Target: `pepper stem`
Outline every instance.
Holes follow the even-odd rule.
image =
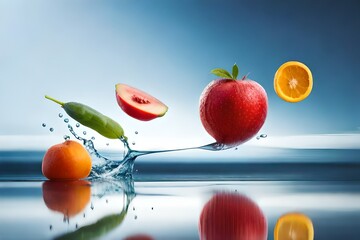
[[[45,99],[46,98],[54,102],[59,104],[59,105],[63,106],[65,103],[55,99],[47,95],[45,95]]]

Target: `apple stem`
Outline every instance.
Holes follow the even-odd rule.
[[[247,73],[246,76],[245,74],[241,80],[246,80],[248,77],[250,73],[251,72]]]
[[[45,95],[45,99],[46,98],[54,102],[59,104],[59,105],[63,106],[65,103],[55,99],[47,95]]]

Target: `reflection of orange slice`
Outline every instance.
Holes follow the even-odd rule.
[[[304,64],[300,62],[293,61],[289,61],[280,66],[275,75],[274,80],[274,87],[276,92],[279,97],[286,101],[291,102],[298,102],[303,100],[311,93],[313,85],[313,81],[312,74],[309,68]]]
[[[90,182],[83,180],[79,180],[77,181],[45,181],[42,186],[43,196],[44,201],[47,207],[52,210],[63,213],[65,216],[70,217],[74,216],[82,211],[86,206],[90,200],[91,195]]]
[[[299,213],[289,213],[280,217],[277,222],[274,231],[274,239],[277,240],[313,240],[314,236],[314,231],[312,222],[310,218],[303,214]]]

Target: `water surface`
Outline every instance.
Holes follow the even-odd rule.
[[[289,212],[301,212],[309,216],[313,221],[316,239],[359,239],[360,231],[360,166],[357,151],[331,152],[344,157],[336,161],[327,158],[331,153],[320,150],[314,154],[305,151],[287,155],[286,161],[272,158],[241,160],[226,159],[219,161],[198,158],[181,160],[181,156],[175,158],[171,155],[157,155],[150,158],[141,158],[135,163],[133,179],[113,180],[99,179],[60,183],[45,180],[41,173],[41,159],[44,152],[1,152],[0,160],[0,239],[90,239],[94,237],[102,239],[126,239],[133,236],[143,236],[143,239],[199,239],[199,219],[204,206],[216,193],[227,192],[246,196],[259,206],[266,217],[268,224],[268,239],[273,239],[273,230],[277,219],[282,215]]]

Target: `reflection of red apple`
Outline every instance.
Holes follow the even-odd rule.
[[[230,193],[221,193],[215,195],[203,208],[200,218],[199,229],[200,239],[213,240],[217,240],[221,239],[228,240],[267,240],[267,223],[266,218],[261,210],[257,205],[257,204],[250,199],[242,195]]]
[[[79,180],[75,181],[45,181],[42,186],[43,196],[44,201],[47,207],[52,210],[63,213],[67,217],[71,217],[76,215],[82,211],[86,206],[89,202],[91,197],[91,191],[90,182],[83,180]]]
[[[120,84],[120,83],[116,85],[116,98],[118,103],[122,110],[130,116],[136,119],[144,121],[148,121],[164,115],[167,111],[168,107],[160,101],[154,97],[140,90],[125,84]]]
[[[249,140],[256,135],[264,123],[267,115],[267,110],[268,104],[266,91],[257,82],[250,80],[245,77],[241,80],[236,80],[237,73],[233,79],[228,78],[212,81],[204,90],[200,99],[200,117],[203,125],[207,132],[219,142],[231,146],[235,146],[243,143]]]

